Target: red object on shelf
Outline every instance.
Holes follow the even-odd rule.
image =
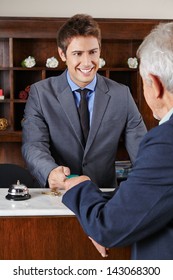
[[[20,99],[26,100],[28,98],[28,94],[25,90],[21,90],[23,91],[20,91],[19,96]]]
[[[0,96],[3,96],[3,89],[0,89]]]
[[[28,97],[30,89],[30,85],[28,85],[25,89],[20,91],[19,94],[19,99],[21,99],[26,100]]]

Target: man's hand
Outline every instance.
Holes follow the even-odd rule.
[[[89,177],[84,175],[80,176],[72,177],[73,178],[68,178],[66,177],[70,175],[70,170],[68,167],[60,166],[51,171],[48,178],[48,181],[50,189],[68,190],[69,189],[80,183],[90,179]]]
[[[99,244],[94,240],[90,237],[89,238],[92,242],[93,244],[101,255],[103,257],[108,257],[108,248],[106,248],[103,246]]]
[[[62,166],[58,166],[58,167],[52,170],[49,175],[48,180],[49,185],[50,189],[65,189],[65,188],[64,184],[67,178],[66,176],[70,175],[70,169],[68,167]]]
[[[74,177],[73,177],[69,179],[67,178],[64,184],[65,188],[65,190],[68,190],[73,187],[80,183],[91,179],[87,176],[83,175],[80,176]]]

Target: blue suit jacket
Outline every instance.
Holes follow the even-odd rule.
[[[35,178],[39,180],[41,186],[45,186],[50,171],[60,165],[68,166],[71,170],[71,174],[87,174],[97,184],[104,188],[115,187],[115,161],[120,137],[124,131],[126,148],[129,153],[132,163],[136,156],[139,144],[146,130],[140,114],[129,90],[129,88],[97,74],[97,84],[96,86],[92,122],[85,149],[82,144],[82,133],[77,109],[71,89],[67,81],[66,71],[61,75],[56,77],[52,77],[38,82],[32,85],[30,91],[25,110],[24,121],[22,122],[23,130],[23,141],[22,152],[28,168]]]
[[[144,259],[148,260],[153,259],[173,259],[173,117],[169,121],[149,131],[144,138],[139,148],[139,152],[133,169],[126,181],[121,183],[119,188],[116,192],[110,199],[106,198],[96,185],[90,181],[87,181],[78,185],[67,191],[63,198],[63,203],[75,213],[79,220],[85,232],[99,243],[107,247],[125,246],[132,244],[132,259]]]

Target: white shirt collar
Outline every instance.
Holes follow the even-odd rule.
[[[173,113],[173,108],[171,108],[171,110],[160,120],[159,125],[163,124],[164,122],[168,121]]]

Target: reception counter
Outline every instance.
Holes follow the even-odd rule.
[[[103,259],[92,244],[80,226],[77,219],[72,211],[71,211],[61,202],[63,193],[62,191],[59,195],[54,195],[47,189],[31,189],[29,190],[31,198],[27,200],[19,201],[7,200],[6,197],[9,189],[0,189],[0,237],[0,260],[59,260],[81,260]],[[110,249],[109,255],[107,259],[116,259],[125,260],[130,259],[130,247],[118,248]]]

